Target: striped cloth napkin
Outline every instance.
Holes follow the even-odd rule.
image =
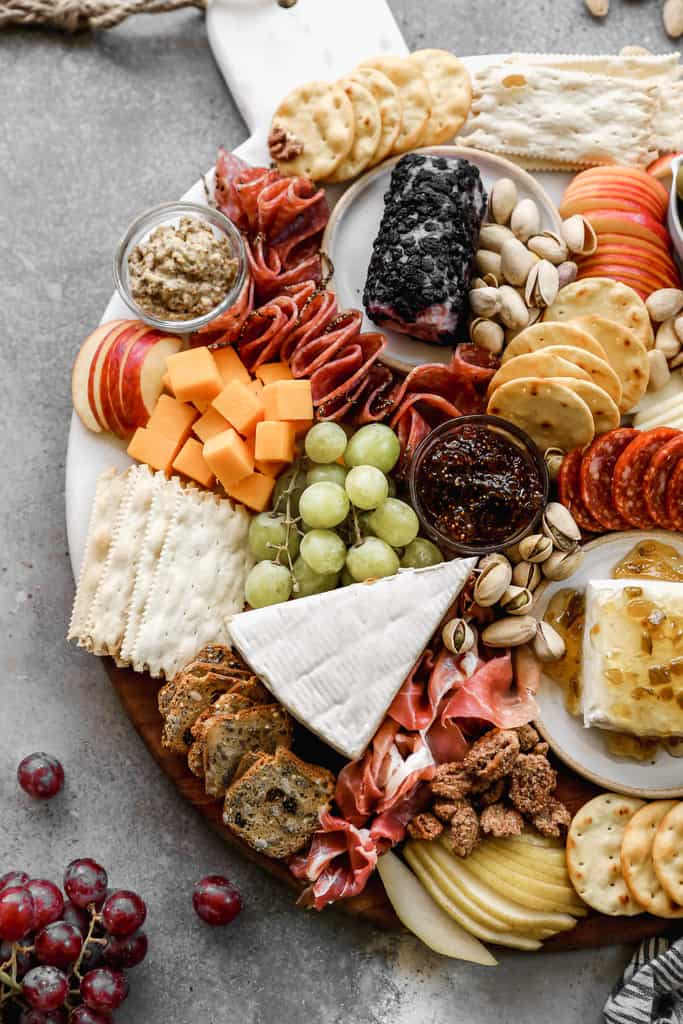
[[[672,943],[664,937],[655,937],[643,941],[605,1004],[603,1012],[606,1024],[683,1024],[683,938]]]

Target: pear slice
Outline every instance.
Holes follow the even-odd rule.
[[[395,854],[388,852],[378,859],[377,868],[390,901],[401,922],[430,948],[442,955],[487,966],[495,966],[497,962],[484,945],[453,920],[435,901],[418,879]]]
[[[521,837],[512,837],[502,840],[491,840],[492,842],[503,843],[505,844],[506,849],[517,852],[526,858],[533,858],[539,862],[561,868],[566,870],[566,852],[564,848],[556,849],[543,847],[521,841]]]
[[[502,858],[517,870],[520,874],[556,884],[570,886],[571,884],[566,866],[549,863],[540,858],[534,857],[533,852],[528,855],[515,849],[508,848],[505,840],[496,841],[487,840],[479,846],[479,853],[494,860]]]
[[[587,913],[587,907],[581,902],[573,889],[520,876],[508,866],[502,867],[498,865],[493,870],[488,864],[480,861],[475,851],[467,860],[468,869],[481,880],[503,895],[517,894],[519,899],[524,901],[524,905],[532,909],[583,916]]]

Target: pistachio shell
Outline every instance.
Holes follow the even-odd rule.
[[[669,367],[671,371],[677,370],[683,366],[683,351],[680,351],[674,358],[669,361]]]
[[[542,574],[539,565],[524,561],[518,563],[514,568],[512,574],[512,582],[517,586],[525,588],[533,593],[533,592],[540,583],[542,578]]]
[[[516,585],[510,585],[501,597],[499,603],[502,609],[509,615],[521,615],[527,613],[530,609],[533,603],[533,594],[528,588]]]
[[[683,290],[674,288],[663,288],[651,293],[646,300],[645,304],[651,319],[657,324],[677,317],[683,308]]]
[[[516,544],[509,547],[504,550],[504,554],[511,563],[515,564],[523,560],[519,550],[519,544]]]
[[[670,377],[670,369],[665,354],[659,349],[656,348],[648,351],[649,375],[647,389],[650,392],[656,392],[662,389],[667,383]]]
[[[479,574],[474,585],[473,594],[475,602],[482,607],[489,607],[497,603],[510,584],[512,576],[512,569],[508,561],[487,565]]]
[[[481,557],[477,565],[477,569],[483,571],[492,565],[496,565],[500,564],[507,565],[511,565],[505,554],[499,552],[495,552]]]
[[[561,449],[557,447],[549,447],[544,453],[544,459],[549,476],[551,481],[556,481],[566,453]]]
[[[445,647],[450,651],[457,654],[464,653],[472,649],[476,641],[476,638],[473,630],[465,620],[460,618],[455,618],[446,623],[443,628],[441,636]]]
[[[562,288],[572,283],[576,280],[578,273],[578,266],[574,261],[568,260],[559,265],[558,270],[559,287]]]
[[[527,278],[525,289],[525,300],[527,305],[536,308],[546,308],[554,303],[559,290],[559,276],[557,268],[547,260],[540,260],[536,265],[532,267]]]
[[[484,224],[480,230],[478,247],[499,253],[505,241],[515,237],[510,229],[501,224]]]
[[[581,214],[576,214],[563,221],[561,229],[562,236],[571,252],[582,255],[590,255],[596,251],[598,246],[597,236],[591,224]]]
[[[502,322],[506,327],[513,329],[520,329],[528,325],[529,319],[529,311],[524,301],[517,291],[509,285],[502,285],[499,289],[500,304],[499,309],[499,315]]]
[[[511,214],[510,223],[510,228],[517,238],[524,242],[532,236],[540,232],[541,219],[539,210],[535,202],[531,199],[526,198],[521,200],[515,207]]]
[[[489,204],[492,216],[495,222],[502,225],[506,225],[517,203],[518,195],[516,186],[512,180],[508,178],[502,178],[495,182],[490,192],[490,197]]]
[[[555,547],[562,551],[573,551],[581,539],[581,532],[569,510],[559,502],[552,502],[547,505],[542,518],[542,527],[545,534],[552,542]]]
[[[501,258],[499,254],[485,249],[478,249],[475,255],[475,263],[480,274],[485,276],[491,273],[498,281],[502,280],[501,263]]]
[[[677,326],[681,320],[680,327],[683,334],[683,317],[680,316],[674,320],[673,318],[666,320],[660,324],[656,332],[655,349],[663,352],[664,355],[667,360],[674,358],[680,350],[681,346],[681,337],[679,337]]]
[[[499,310],[500,300],[497,288],[487,286],[469,291],[469,301],[470,307],[475,316],[489,318],[495,316]]]
[[[481,637],[484,644],[493,647],[506,647],[519,646],[532,640],[537,630],[537,622],[531,615],[522,615],[503,618],[489,625],[482,633]]]
[[[678,341],[683,343],[683,315],[679,315],[674,322],[673,329]]]
[[[539,622],[537,628],[536,634],[532,643],[532,648],[535,655],[541,662],[550,662],[560,660],[564,655],[566,651],[566,647],[565,642],[561,636],[554,627],[544,622]]]
[[[475,290],[487,286],[487,282],[485,281],[483,277],[475,277],[470,284],[470,290]]]
[[[541,258],[549,261],[554,265],[560,265],[567,260],[568,254],[568,248],[564,240],[558,235],[553,232],[547,231],[540,234],[532,236],[527,242],[527,246],[530,250]]]
[[[580,547],[570,552],[564,552],[559,550],[555,552],[543,563],[542,568],[544,576],[548,579],[555,581],[563,580],[569,577],[577,570],[583,559],[583,552]]]
[[[553,548],[552,540],[543,534],[535,534],[525,537],[519,544],[519,551],[523,560],[529,561],[535,563],[542,563],[552,556]]]
[[[502,275],[507,283],[518,286],[523,286],[530,271],[537,259],[520,240],[514,237],[510,237],[503,244],[500,254]]]
[[[469,332],[471,341],[479,347],[484,349],[494,355],[500,354],[504,348],[505,336],[503,328],[493,320],[479,317],[477,317],[470,324]]]

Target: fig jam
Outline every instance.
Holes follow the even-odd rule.
[[[482,423],[469,423],[457,426],[432,444],[420,461],[417,485],[423,513],[432,527],[451,540],[454,545],[490,547],[501,546],[530,524],[542,507],[545,499],[544,484],[539,468],[531,454],[506,433]]]

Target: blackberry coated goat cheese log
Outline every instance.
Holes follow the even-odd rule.
[[[438,344],[452,344],[467,315],[467,298],[480,228],[487,206],[487,198],[478,169],[465,159],[414,153],[401,158],[392,171],[389,189],[384,195],[385,209],[373,249],[365,285],[363,300],[368,316],[377,324]]]

